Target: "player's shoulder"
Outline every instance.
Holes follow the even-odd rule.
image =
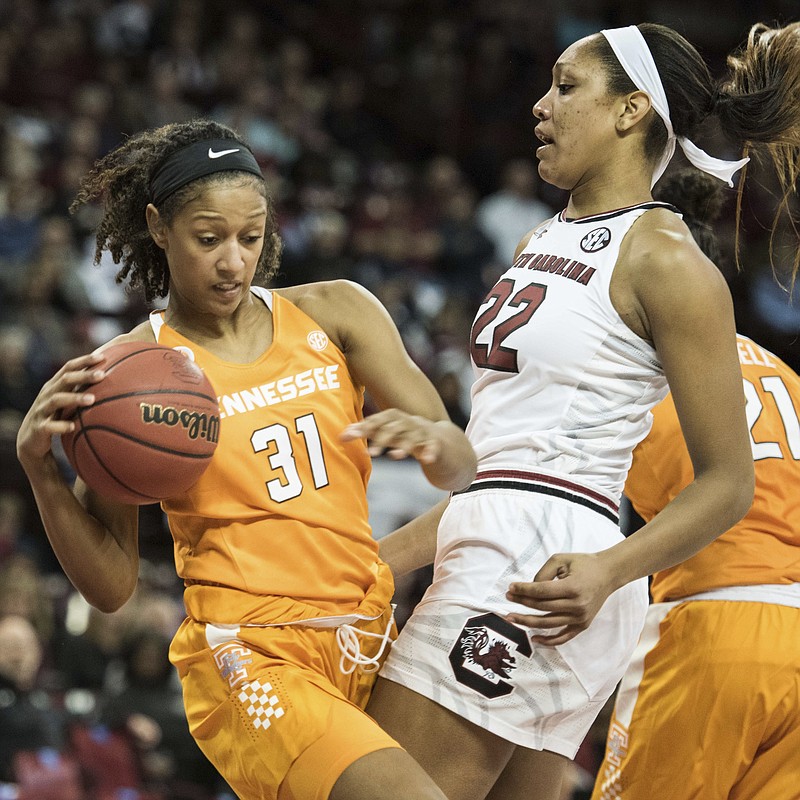
[[[688,227],[677,214],[666,208],[659,207],[648,210],[635,220],[625,238],[621,255],[627,258],[646,264],[652,264],[657,267],[663,267],[678,262],[703,260],[708,261],[695,241]]]
[[[345,324],[353,321],[360,315],[366,314],[380,306],[380,302],[368,289],[351,280],[337,279],[306,284],[278,289],[276,293],[290,302],[308,315],[321,323],[325,321],[334,325]]]
[[[137,343],[135,342],[155,343],[155,335],[149,322],[146,321],[141,323],[128,332],[119,335],[101,345],[98,349],[102,350],[113,345],[125,343]]]
[[[541,235],[550,225],[552,218],[544,220],[532,228],[522,237],[517,246],[514,255],[514,262],[528,245],[531,239],[535,235]]]
[[[355,338],[377,332],[388,314],[376,296],[367,289],[354,281],[340,279],[306,284],[276,290],[278,295],[286,299],[321,326],[331,339],[342,349]]]
[[[363,301],[372,296],[368,290],[354,281],[343,279],[338,279],[297,285],[273,290],[275,294],[283,297],[304,310],[322,303],[350,299]]]
[[[659,207],[650,210],[637,219],[626,236],[620,251],[619,265],[623,267],[630,280],[644,292],[669,288],[680,292],[684,297],[687,290],[711,296],[727,292],[727,285],[724,277],[718,268],[703,252],[694,239],[689,229],[678,214],[666,208]]]

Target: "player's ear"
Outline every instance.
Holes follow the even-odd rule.
[[[642,91],[637,90],[622,98],[621,112],[618,117],[616,126],[618,131],[622,132],[630,129],[644,118],[649,112],[652,107],[652,103],[648,94]]]
[[[150,234],[154,241],[160,248],[165,249],[166,245],[166,226],[157,208],[150,202],[146,208],[146,220]]]

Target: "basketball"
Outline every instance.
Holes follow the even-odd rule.
[[[100,382],[84,388],[96,396],[93,405],[77,409],[70,419],[76,423],[76,430],[61,437],[65,453],[71,465],[86,484],[100,495],[123,503],[141,505],[160,501],[183,493],[196,482],[209,464],[218,442],[220,414],[215,392],[202,370],[184,353],[165,346],[142,342],[129,342],[110,346],[104,350],[106,362],[99,366],[107,372]]]

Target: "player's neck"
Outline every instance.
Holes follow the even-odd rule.
[[[597,176],[580,184],[572,190],[567,207],[567,217],[572,218],[581,218],[617,209],[625,208],[643,203],[652,201],[652,195],[650,191],[649,181],[642,178],[630,180],[625,174],[606,175]]]
[[[223,360],[235,363],[249,363],[255,360],[265,352],[272,340],[271,312],[262,302],[243,302],[232,315],[221,317],[210,314],[183,314],[179,308],[166,308],[165,323],[182,336],[207,350]]]

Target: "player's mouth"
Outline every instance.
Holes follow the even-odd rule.
[[[226,296],[232,296],[236,294],[240,291],[242,284],[239,282],[232,282],[228,283],[218,283],[213,287],[216,292]]]
[[[548,145],[553,144],[553,139],[542,132],[542,130],[537,126],[534,131],[536,136],[543,144],[537,150],[537,152],[541,150]]]

